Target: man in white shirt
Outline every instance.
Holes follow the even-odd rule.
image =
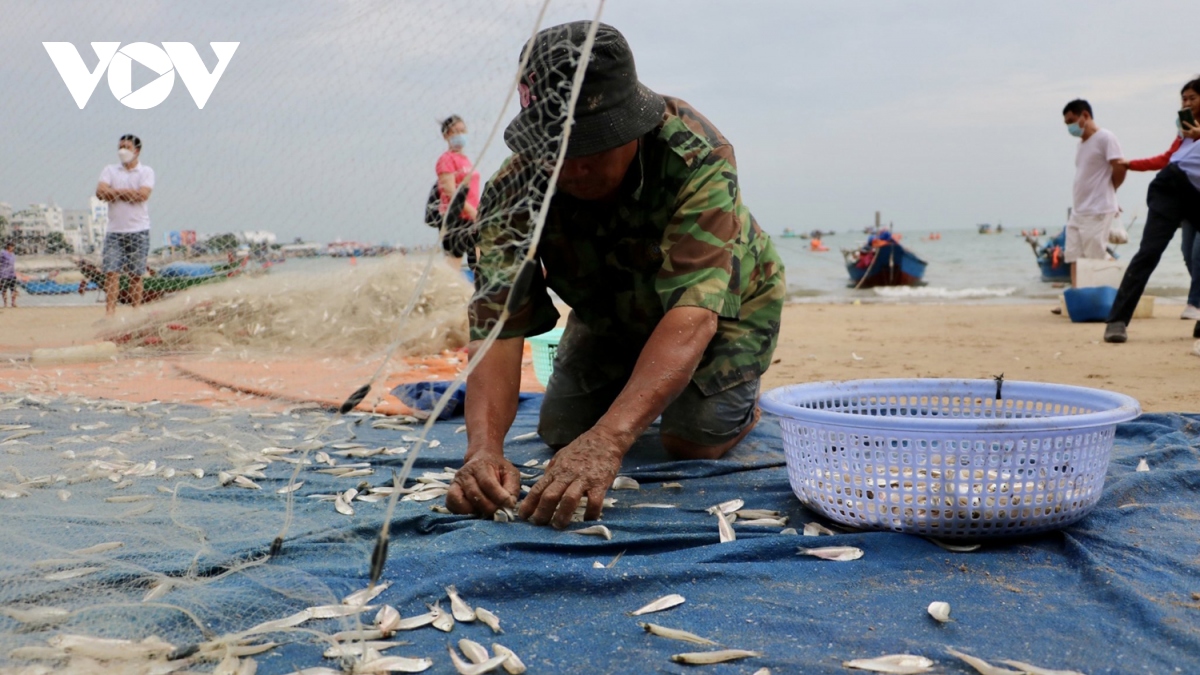
[[[1106,248],[1110,227],[1119,210],[1115,192],[1124,181],[1127,171],[1118,140],[1112,132],[1100,128],[1094,120],[1091,106],[1086,100],[1077,99],[1068,103],[1063,110],[1063,118],[1070,134],[1081,139],[1076,155],[1076,171],[1073,189],[1073,205],[1071,217],[1066,229],[1065,261],[1070,265],[1072,286],[1076,285],[1076,260],[1082,259],[1106,259]]]
[[[106,274],[105,289],[108,315],[114,315],[120,292],[120,276],[123,272],[130,277],[129,298],[134,307],[141,307],[143,286],[142,282],[150,245],[150,222],[146,203],[155,185],[155,175],[151,168],[139,162],[141,142],[135,135],[127,134],[119,139],[118,154],[120,163],[107,166],[102,170],[96,192],[96,197],[109,203],[108,222],[103,249],[103,270]]]

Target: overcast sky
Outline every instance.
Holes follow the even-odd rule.
[[[468,154],[475,158],[501,109],[522,46],[541,5],[533,0],[348,1],[328,0],[182,1],[0,0],[0,146],[0,199],[16,207],[51,200],[66,208],[84,207],[103,165],[114,162],[117,137],[131,131],[145,141],[143,160],[159,177],[150,208],[154,230],[273,230],[282,238],[430,243],[435,236],[421,224],[421,211],[443,143],[435,121],[452,112],[463,114],[472,129]],[[885,1],[608,0],[602,17],[628,36],[642,80],[656,91],[685,99],[710,118],[735,146],[745,201],[767,231],[861,228],[881,209],[885,221],[916,231],[958,229],[996,220],[1015,228],[1060,226],[1069,205],[1076,141],[1066,134],[1059,111],[1074,96],[1092,101],[1099,124],[1116,132],[1128,159],[1160,154],[1172,142],[1179,87],[1200,72],[1191,30],[1175,30],[1200,18],[1196,4],[1182,1],[1005,2]],[[203,111],[198,109],[178,77],[168,99],[151,110],[131,110],[115,99],[103,78],[83,111],[77,108],[41,42],[71,41],[91,69],[96,63],[90,41],[192,42],[210,69],[216,64],[208,41],[241,42]],[[1144,214],[1149,174],[1132,174],[1118,195],[1126,212]],[[554,0],[546,24],[592,16],[595,0]],[[487,174],[504,156],[499,142],[476,164]],[[134,89],[155,77],[135,63]]]

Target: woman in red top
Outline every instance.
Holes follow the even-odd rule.
[[[445,217],[442,240],[442,245],[452,264],[457,267],[463,254],[468,255],[468,264],[473,263],[475,244],[474,224],[480,199],[480,177],[463,151],[467,141],[467,128],[465,122],[457,115],[452,115],[441,122],[442,134],[448,145],[448,150],[439,157],[435,168],[437,175],[437,188],[440,201],[437,213]],[[454,199],[464,181],[469,181],[465,189],[465,199],[460,195]],[[456,211],[446,215],[453,199]]]
[[[1183,225],[1182,249],[1184,260],[1191,278],[1186,308],[1180,317],[1186,320],[1200,320],[1200,236],[1197,236],[1200,223],[1191,223],[1185,221]],[[1125,162],[1129,171],[1159,171],[1167,167],[1173,154],[1180,148],[1183,140],[1181,125],[1177,116],[1176,120],[1177,134],[1168,151],[1158,156]],[[1190,109],[1195,119],[1200,120],[1200,77],[1185,85],[1181,92],[1182,108]]]

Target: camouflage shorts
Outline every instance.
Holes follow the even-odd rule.
[[[540,414],[538,432],[544,442],[555,448],[563,447],[588,430],[607,412],[629,379],[644,344],[618,345],[611,339],[595,336],[573,314],[568,317],[567,327],[557,349],[553,372],[548,383]],[[760,381],[756,379],[706,397],[693,382],[662,413],[659,428],[660,435],[671,436],[702,446],[717,446],[736,437],[753,422]]]

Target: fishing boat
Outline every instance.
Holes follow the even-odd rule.
[[[87,280],[75,283],[66,283],[47,278],[48,279],[31,279],[18,282],[28,295],[65,295],[81,291],[81,286],[84,291],[97,289],[96,284]]]
[[[28,295],[63,295],[78,292],[81,285],[87,290],[95,290],[96,286],[87,280],[75,270],[52,270],[47,272],[43,271],[33,274],[17,274],[18,283]]]
[[[905,248],[893,238],[889,231],[885,230],[870,237],[864,247],[856,250],[842,249],[843,254],[851,281],[855,288],[869,288],[879,286],[901,286],[921,284],[928,263]]]
[[[226,263],[213,265],[190,263],[173,263],[157,270],[147,268],[147,275],[143,277],[142,302],[152,302],[172,293],[203,284],[219,282],[236,276],[245,271],[248,259],[244,257]],[[105,282],[105,274],[98,265],[79,258],[75,263],[88,281],[103,289]],[[123,304],[132,304],[129,275],[121,274],[118,301]]]
[[[1069,282],[1071,277],[1070,272],[1070,266],[1064,261],[1065,241],[1065,226],[1056,237],[1049,238],[1043,243],[1034,235],[1025,235],[1026,242],[1030,244],[1036,258],[1041,274],[1041,280],[1045,282]]]

